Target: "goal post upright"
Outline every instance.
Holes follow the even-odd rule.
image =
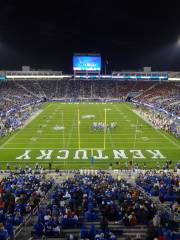
[[[64,130],[65,132],[64,121],[64,113],[62,110],[61,114],[63,129],[63,150],[65,147],[65,134]],[[64,168],[66,164],[66,161],[64,158]]]
[[[63,148],[65,148],[65,134],[64,129],[65,131],[64,122],[64,114],[62,110],[61,115],[63,128]]]
[[[105,109],[104,116],[104,121],[105,125],[104,130],[104,151],[106,148],[106,129],[107,115],[107,109]]]
[[[78,109],[78,147],[80,150],[80,120],[79,111],[79,107]]]

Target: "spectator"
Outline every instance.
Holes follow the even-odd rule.
[[[6,240],[8,237],[8,232],[4,227],[3,223],[0,223],[0,239],[2,240]]]

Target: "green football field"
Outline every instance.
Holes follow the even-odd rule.
[[[8,162],[12,169],[16,162],[23,167],[27,164],[34,166],[36,162],[47,169],[50,161],[52,164],[52,168],[67,169],[109,169],[110,163],[112,163],[112,169],[124,168],[132,160],[133,164],[138,163],[139,167],[143,167],[145,162],[148,168],[155,168],[157,163],[162,167],[166,160],[173,160],[172,166],[180,160],[180,141],[173,136],[162,131],[153,128],[133,112],[133,105],[126,103],[109,103],[105,104],[101,103],[45,103],[42,107],[42,111],[24,127],[18,130],[13,134],[5,138],[0,138],[0,168],[4,168]],[[105,122],[109,124],[112,122],[117,122],[117,128],[109,130],[93,130],[92,126],[94,122]],[[94,156],[92,163],[90,156]]]

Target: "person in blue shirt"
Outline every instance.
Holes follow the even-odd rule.
[[[33,225],[33,228],[31,234],[34,235],[42,237],[40,236],[42,236],[44,231],[44,227],[42,223],[41,222],[37,222],[37,223]]]
[[[9,237],[13,237],[13,225],[9,222],[7,221],[6,225],[5,226],[6,231],[7,229],[8,235]]]
[[[5,223],[6,218],[4,212],[3,214],[3,210],[1,210],[0,213],[0,221],[1,223]]]
[[[23,217],[22,217],[20,212],[17,212],[15,216],[14,217],[14,225],[16,225],[16,226],[21,224],[22,222],[23,224]]]
[[[2,240],[6,240],[8,237],[8,232],[4,227],[3,223],[0,223],[0,239]]]

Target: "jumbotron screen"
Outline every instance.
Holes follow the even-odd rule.
[[[73,57],[73,70],[76,71],[100,71],[101,69],[101,57],[100,55],[94,56],[83,56],[85,55],[81,56],[75,55]]]

